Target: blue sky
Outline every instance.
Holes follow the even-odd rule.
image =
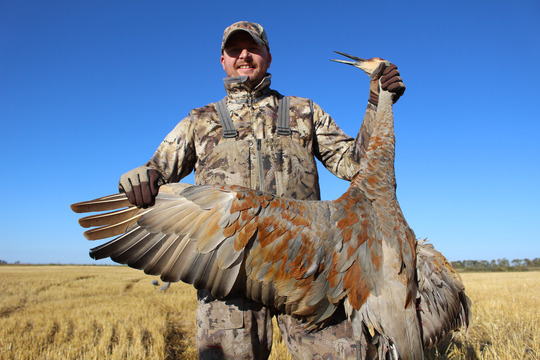
[[[219,63],[221,35],[226,26],[243,19],[261,23],[268,33],[272,54],[273,88],[284,94],[311,98],[330,114],[346,133],[355,136],[360,126],[368,95],[368,78],[358,69],[330,62],[334,49],[367,58],[378,56],[397,64],[408,89],[394,108],[397,140],[396,171],[399,201],[408,222],[420,239],[426,237],[451,260],[540,257],[539,212],[540,128],[538,60],[540,56],[540,3],[536,1],[423,1],[409,2],[295,1],[247,2],[147,0],[115,1],[0,0],[0,117],[1,121],[0,232],[0,259],[10,262],[50,263],[94,263],[88,256],[88,249],[98,244],[86,241],[69,204],[116,192],[119,175],[148,161],[163,138],[192,109],[220,99],[225,95],[222,80],[225,75]],[[349,185],[321,169],[321,186],[325,200],[338,197]]]

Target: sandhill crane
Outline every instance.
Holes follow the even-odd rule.
[[[394,168],[395,138],[393,125],[392,94],[381,89],[376,117],[369,126],[371,133],[367,151],[348,190],[335,201],[301,201],[283,198],[237,186],[196,186],[185,184],[168,184],[161,187],[154,206],[144,209],[133,207],[123,193],[71,205],[75,212],[116,210],[79,219],[82,227],[96,227],[84,233],[91,240],[120,236],[91,250],[90,255],[95,259],[110,257],[114,261],[142,270],[147,274],[160,275],[163,281],[182,281],[210,291],[217,299],[232,294],[241,295],[305,320],[306,328],[315,331],[325,325],[340,303],[343,302],[356,339],[361,347],[361,358],[422,359],[424,347],[431,347],[453,330],[468,325],[469,303],[458,275],[445,258],[430,245],[416,239],[404,218],[396,197]],[[378,58],[366,60],[341,53],[355,61],[338,61],[356,66],[376,78],[386,61]]]

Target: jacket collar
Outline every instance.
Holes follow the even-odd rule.
[[[254,87],[251,86],[248,76],[232,77],[228,77],[223,79],[226,90],[230,101],[238,103],[252,101],[257,101],[271,94],[270,86],[271,80],[271,76],[268,72],[260,83]]]

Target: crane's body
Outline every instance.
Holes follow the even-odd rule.
[[[449,332],[468,323],[469,302],[458,276],[443,256],[430,246],[416,240],[401,211],[395,192],[394,156],[395,146],[391,93],[381,90],[375,121],[367,125],[371,133],[367,151],[347,192],[334,201],[302,201],[282,198],[236,186],[196,186],[184,184],[168,184],[161,187],[154,206],[145,210],[131,206],[123,193],[72,205],[75,212],[99,211],[126,208],[112,213],[94,215],[80,220],[82,227],[98,227],[84,233],[89,240],[100,239],[123,234],[117,238],[92,250],[91,255],[95,259],[106,257],[161,277],[163,281],[183,281],[211,292],[217,299],[231,295],[241,295],[305,320],[306,327],[315,331],[325,325],[340,303],[344,303],[356,340],[363,345],[362,356],[368,358],[422,359],[424,347],[433,345]],[[348,63],[364,70],[372,77],[377,75],[385,61],[377,58],[365,60],[343,54],[356,60]]]

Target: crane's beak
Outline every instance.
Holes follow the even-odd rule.
[[[332,61],[345,64],[351,65],[357,67],[358,67],[359,63],[366,61],[366,59],[360,58],[352,55],[337,51],[333,51],[336,53],[352,59],[356,61],[348,61],[332,59],[330,60]]]

